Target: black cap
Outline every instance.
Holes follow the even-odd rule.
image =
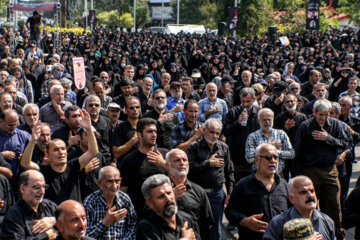
[[[221,83],[227,82],[236,83],[236,81],[229,75],[224,76],[221,80]]]
[[[282,81],[277,82],[275,83],[273,88],[272,91],[275,95],[280,95],[284,90],[288,89],[288,84]]]
[[[170,84],[170,88],[172,88],[176,86],[181,86],[181,83],[177,81],[175,81]]]

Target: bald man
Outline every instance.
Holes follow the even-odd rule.
[[[56,211],[56,215],[57,219],[56,226],[59,231],[59,235],[55,240],[93,240],[93,239],[85,236],[86,229],[87,225],[87,222],[85,210],[81,203],[73,200],[68,200],[63,202],[57,207]]]
[[[48,239],[52,240],[56,238],[56,234],[53,228],[55,224],[55,217],[56,204],[49,200],[43,198],[47,186],[45,183],[44,177],[38,170],[29,170],[24,172],[20,176],[20,185],[21,199],[16,204],[12,206],[6,214],[2,226],[2,239]]]

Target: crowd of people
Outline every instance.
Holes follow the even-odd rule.
[[[360,239],[360,186],[348,195],[355,154],[355,146],[360,140],[360,97],[359,88],[360,66],[360,34],[349,28],[337,29],[330,26],[324,33],[308,31],[286,35],[291,45],[285,46],[277,39],[252,37],[238,38],[180,33],[176,35],[145,32],[129,33],[100,29],[85,34],[61,33],[61,46],[55,46],[53,33],[43,31],[38,41],[32,41],[26,28],[18,30],[0,28],[0,221],[1,239],[222,239],[221,231],[224,213],[229,222],[228,229],[238,228],[239,239],[306,239],[299,233],[305,233],[312,239],[344,239],[344,228],[356,227],[356,239]],[[74,82],[73,57],[84,57],[86,82],[84,89],[78,89]],[[15,38],[17,43],[14,49],[10,47],[11,38]]]

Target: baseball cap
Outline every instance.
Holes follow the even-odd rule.
[[[181,86],[181,83],[177,81],[175,81],[170,84],[170,88],[172,88],[176,86]]]
[[[274,94],[279,95],[286,89],[288,88],[288,87],[287,83],[283,82],[284,81],[280,81],[275,83],[273,88],[272,91]]]

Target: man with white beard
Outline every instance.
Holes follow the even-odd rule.
[[[182,150],[176,148],[168,152],[165,157],[168,167],[168,175],[173,183],[175,195],[177,196],[177,204],[179,209],[191,215],[195,224],[194,231],[200,233],[201,239],[218,239],[215,229],[213,217],[209,200],[203,188],[187,179],[187,175],[189,171],[189,165],[188,158],[185,152]]]
[[[301,123],[307,119],[305,114],[298,111],[297,104],[297,100],[296,96],[292,94],[287,94],[284,99],[284,106],[286,110],[281,113],[275,118],[274,125],[275,129],[283,129],[288,136],[292,145],[295,146],[296,137],[295,139],[296,132]],[[283,172],[285,180],[289,180],[289,170],[294,175],[292,160],[285,161],[285,168]]]
[[[268,226],[268,224],[273,217],[288,209],[288,204],[287,197],[288,193],[287,188],[286,181],[279,176],[276,172],[279,161],[279,152],[274,145],[266,143],[258,145],[255,152],[255,163],[257,168],[256,172],[240,180],[235,186],[230,198],[228,206],[225,210],[225,214],[230,223],[238,228],[239,234],[239,239],[261,240],[263,235]]]
[[[268,143],[276,147],[277,151],[279,155],[279,165],[277,171],[278,174],[281,174],[284,168],[284,160],[294,159],[295,153],[289,138],[286,133],[282,130],[273,128],[274,114],[272,110],[268,108],[262,108],[258,113],[258,117],[259,123],[261,127],[260,129],[250,134],[247,139],[245,146],[246,158],[249,163],[253,163],[255,159],[256,153],[256,149],[260,144]]]
[[[170,84],[170,88],[171,98],[170,96],[167,100],[166,108],[165,109],[173,112],[176,113],[179,118],[180,122],[182,122],[185,120],[185,116],[183,110],[185,102],[182,98],[182,90],[181,83],[176,81]]]
[[[204,125],[204,137],[192,143],[187,150],[190,166],[189,179],[204,188],[205,192],[206,192],[210,202],[215,223],[216,229],[219,235],[219,240],[221,239],[221,226],[224,207],[224,202],[226,205],[231,193],[234,182],[234,177],[233,173],[234,171],[233,164],[230,158],[230,153],[228,145],[219,140],[222,128],[222,124],[220,120],[215,118],[209,118]],[[226,196],[223,187],[224,182],[226,186],[227,195]]]

